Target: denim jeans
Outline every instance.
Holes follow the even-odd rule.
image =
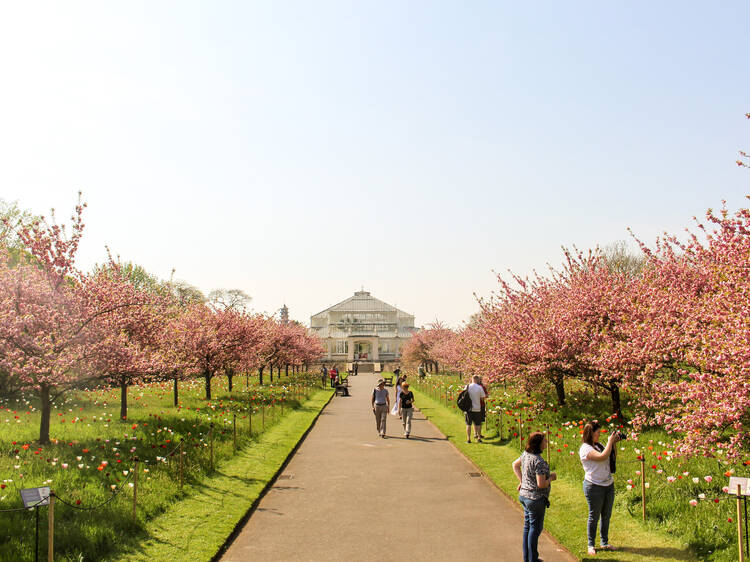
[[[539,537],[542,532],[546,507],[546,502],[544,498],[535,500],[529,499],[523,496],[519,496],[519,501],[524,505],[523,549],[523,558],[524,562],[537,562],[539,558],[538,553],[538,541]]]
[[[608,531],[614,500],[614,483],[609,486],[600,486],[584,480],[583,485],[584,494],[588,503],[589,511],[587,530],[588,547],[594,547],[595,543],[597,526],[601,517],[601,524],[600,529],[602,546],[608,545]]]

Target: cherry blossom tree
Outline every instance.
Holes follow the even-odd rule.
[[[94,324],[98,341],[92,348],[92,357],[89,362],[91,371],[100,378],[121,388],[121,419],[127,419],[127,391],[129,386],[138,382],[149,376],[157,376],[164,368],[159,351],[160,337],[163,333],[163,325],[166,319],[167,300],[157,292],[137,288],[131,279],[133,268],[111,261],[107,266],[96,271],[85,285],[90,286],[88,294],[94,308],[101,309],[114,302],[129,302],[131,306],[120,308],[98,318]]]
[[[84,229],[82,217],[85,205],[79,202],[71,219],[70,233],[64,226],[41,219],[28,224],[14,225],[5,223],[18,237],[25,253],[20,263],[12,262],[5,244],[0,245],[0,369],[25,389],[36,395],[40,403],[40,444],[49,443],[51,405],[62,393],[91,378],[89,363],[100,341],[96,326],[97,321],[107,314],[132,305],[125,294],[106,302],[92,298],[95,281],[75,268],[75,258]]]

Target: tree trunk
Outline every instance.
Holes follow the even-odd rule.
[[[205,380],[206,400],[211,400],[211,377],[210,373],[206,372],[204,374]]]
[[[277,371],[278,379],[282,378],[281,377],[281,365],[278,365],[277,367]]]
[[[269,364],[269,369],[270,383],[273,383],[273,375],[274,369],[273,364]]]
[[[231,393],[233,389],[233,376],[234,376],[230,371],[227,375],[228,381],[228,391]]]
[[[128,388],[127,381],[123,377],[120,382],[121,397],[120,420],[127,420],[127,392]]]
[[[288,378],[289,375],[289,364],[286,364],[285,367],[285,373]]]
[[[49,444],[50,440],[49,441],[50,419],[51,413],[50,390],[48,386],[42,385],[40,389],[41,416],[39,444],[44,445]]]
[[[435,366],[435,370],[436,374],[439,373],[439,365],[437,361],[434,362]]]
[[[564,378],[560,377],[554,379],[553,383],[556,391],[557,397],[558,405],[562,406],[565,405],[565,395]]]
[[[259,367],[258,371],[259,379],[259,385],[263,386],[263,375],[264,367]]]
[[[623,424],[624,419],[621,408],[621,403],[619,386],[615,384],[610,384],[610,390],[612,402],[612,409],[617,415],[619,422]]]
[[[178,381],[177,377],[174,377],[173,381],[174,383],[173,387],[174,401],[174,406],[177,407],[178,405]]]

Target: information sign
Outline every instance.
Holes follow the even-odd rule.
[[[50,487],[42,487],[25,489],[21,489],[20,491],[24,507],[30,508],[49,505]]]
[[[730,479],[728,489],[729,487],[728,493],[737,496],[737,489],[738,485],[741,486],[741,494],[744,496],[750,496],[750,478],[744,477],[736,477],[732,476]]]

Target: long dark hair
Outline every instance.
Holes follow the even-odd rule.
[[[583,432],[582,441],[587,444],[593,446],[593,437],[594,433],[602,427],[600,423],[595,421],[587,423],[584,427]]]
[[[536,454],[541,454],[542,450],[542,443],[545,437],[545,434],[541,432],[534,432],[529,436],[527,444],[525,451],[529,453]]]

